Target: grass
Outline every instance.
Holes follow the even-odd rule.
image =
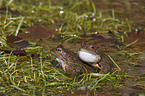
[[[0,80],[1,82],[1,93],[8,95],[16,93],[22,95],[39,95],[37,94],[44,95],[53,95],[57,94],[62,93],[62,94],[68,91],[74,91],[80,89],[88,89],[88,87],[91,87],[92,90],[99,87],[99,82],[100,82],[107,78],[106,77],[110,76],[110,74],[101,75],[101,74],[96,76],[96,73],[92,74],[92,73],[89,75],[85,74],[81,75],[84,77],[82,79],[72,78],[68,76],[65,75],[63,71],[58,68],[53,67],[49,61],[49,59],[47,60],[43,60],[42,62],[42,57],[40,60],[36,60],[36,61],[30,57],[31,58],[25,57],[27,56],[21,57],[17,57],[11,54],[7,54],[4,58],[3,55],[1,61],[1,72],[0,70],[1,76]]]
[[[1,0],[2,4],[1,7],[6,6],[9,8],[15,8],[20,11],[21,15],[19,16],[14,16],[7,12],[0,16],[0,47],[3,48],[10,49],[6,42],[6,37],[9,33],[17,36],[23,29],[23,28],[28,27],[39,21],[44,22],[45,25],[52,25],[56,28],[58,33],[68,38],[73,38],[72,35],[76,38],[81,38],[79,34],[91,34],[97,32],[100,34],[106,33],[110,31],[115,35],[118,40],[122,40],[122,36],[124,36],[127,32],[131,31],[131,25],[127,21],[123,21],[119,19],[115,18],[115,14],[113,9],[111,16],[104,16],[102,11],[97,10],[92,0],[80,0],[82,1],[76,0],[77,1],[72,0],[68,1],[69,0],[64,0],[60,5],[58,0],[58,2],[51,0],[45,1],[47,0],[36,1],[38,0],[26,0],[28,1],[20,0],[22,1],[16,0],[5,1],[7,0]],[[29,55],[27,56],[15,56],[14,54],[1,52],[0,55],[0,94],[7,96],[8,95],[31,95],[29,96],[41,95],[45,96],[52,95],[64,94],[69,91],[84,90],[88,89],[93,90],[101,89],[103,85],[109,84],[107,82],[113,82],[114,87],[119,86],[119,80],[123,77],[120,75],[116,75],[110,73],[106,74],[102,74],[94,73],[86,74],[84,73],[80,79],[66,75],[64,71],[60,67],[56,67],[51,63],[55,58],[50,53],[50,49],[46,50],[41,46],[29,41],[31,45],[24,49],[29,53],[35,53],[40,54],[40,58],[34,58]]]

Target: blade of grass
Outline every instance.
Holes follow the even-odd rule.
[[[93,87],[90,89],[92,90],[96,87],[98,83],[106,78],[110,73],[106,73],[108,74],[104,74],[103,78],[102,76],[99,80],[98,79],[94,85],[93,83]]]
[[[25,17],[22,17],[19,24],[17,29],[16,32],[15,36],[17,36],[19,31],[24,18]]]
[[[112,58],[109,54],[108,56],[111,60],[116,66],[119,70],[123,72],[122,70],[118,65]]]
[[[12,68],[13,65],[15,65],[15,63],[13,63],[3,72],[5,73],[11,68]]]
[[[14,0],[10,0],[7,4],[7,6],[11,4]]]
[[[14,85],[10,85],[10,87],[12,87],[24,92],[29,93],[23,89],[19,87]]]
[[[134,44],[138,41],[138,39],[126,45],[126,47],[128,47]]]

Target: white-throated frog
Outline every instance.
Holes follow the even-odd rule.
[[[108,54],[106,54],[99,49],[98,47],[94,46],[91,44],[86,43],[82,43],[81,46],[80,50],[78,52],[78,57],[83,61],[87,63],[92,65],[92,66],[100,69],[99,73],[107,73],[111,71],[111,70],[114,66],[113,62],[111,60],[107,55]]]

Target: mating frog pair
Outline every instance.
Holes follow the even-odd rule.
[[[78,54],[76,54],[72,51],[69,50],[65,48],[61,45],[59,45],[55,48],[51,49],[51,53],[55,55],[57,57],[56,59],[61,65],[64,71],[68,72],[66,73],[75,74],[80,74],[88,72],[90,73],[91,72],[96,72],[96,69],[98,69],[101,71],[98,73],[106,73],[110,71],[112,69],[113,65],[113,64],[109,57],[104,53],[97,48],[94,47],[94,46],[86,44],[87,43],[83,43],[79,51],[78,50]]]
[[[108,56],[108,55],[103,52],[97,47],[91,44],[83,43],[82,42],[80,50],[78,52],[78,56],[82,61],[87,63],[88,64],[92,65],[93,67],[101,69],[100,70],[99,74],[100,73],[106,73],[110,72],[113,67],[115,67],[113,63],[109,57]]]

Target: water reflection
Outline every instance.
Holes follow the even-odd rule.
[[[145,55],[144,53],[140,55],[141,62],[142,63],[138,64],[131,69],[130,70],[128,74],[129,75],[133,76],[133,77],[128,79],[126,82],[126,87],[124,88],[120,88],[121,94],[121,96],[145,96],[145,84],[144,86],[145,81],[144,83],[145,77],[145,62],[144,64],[145,60]]]

